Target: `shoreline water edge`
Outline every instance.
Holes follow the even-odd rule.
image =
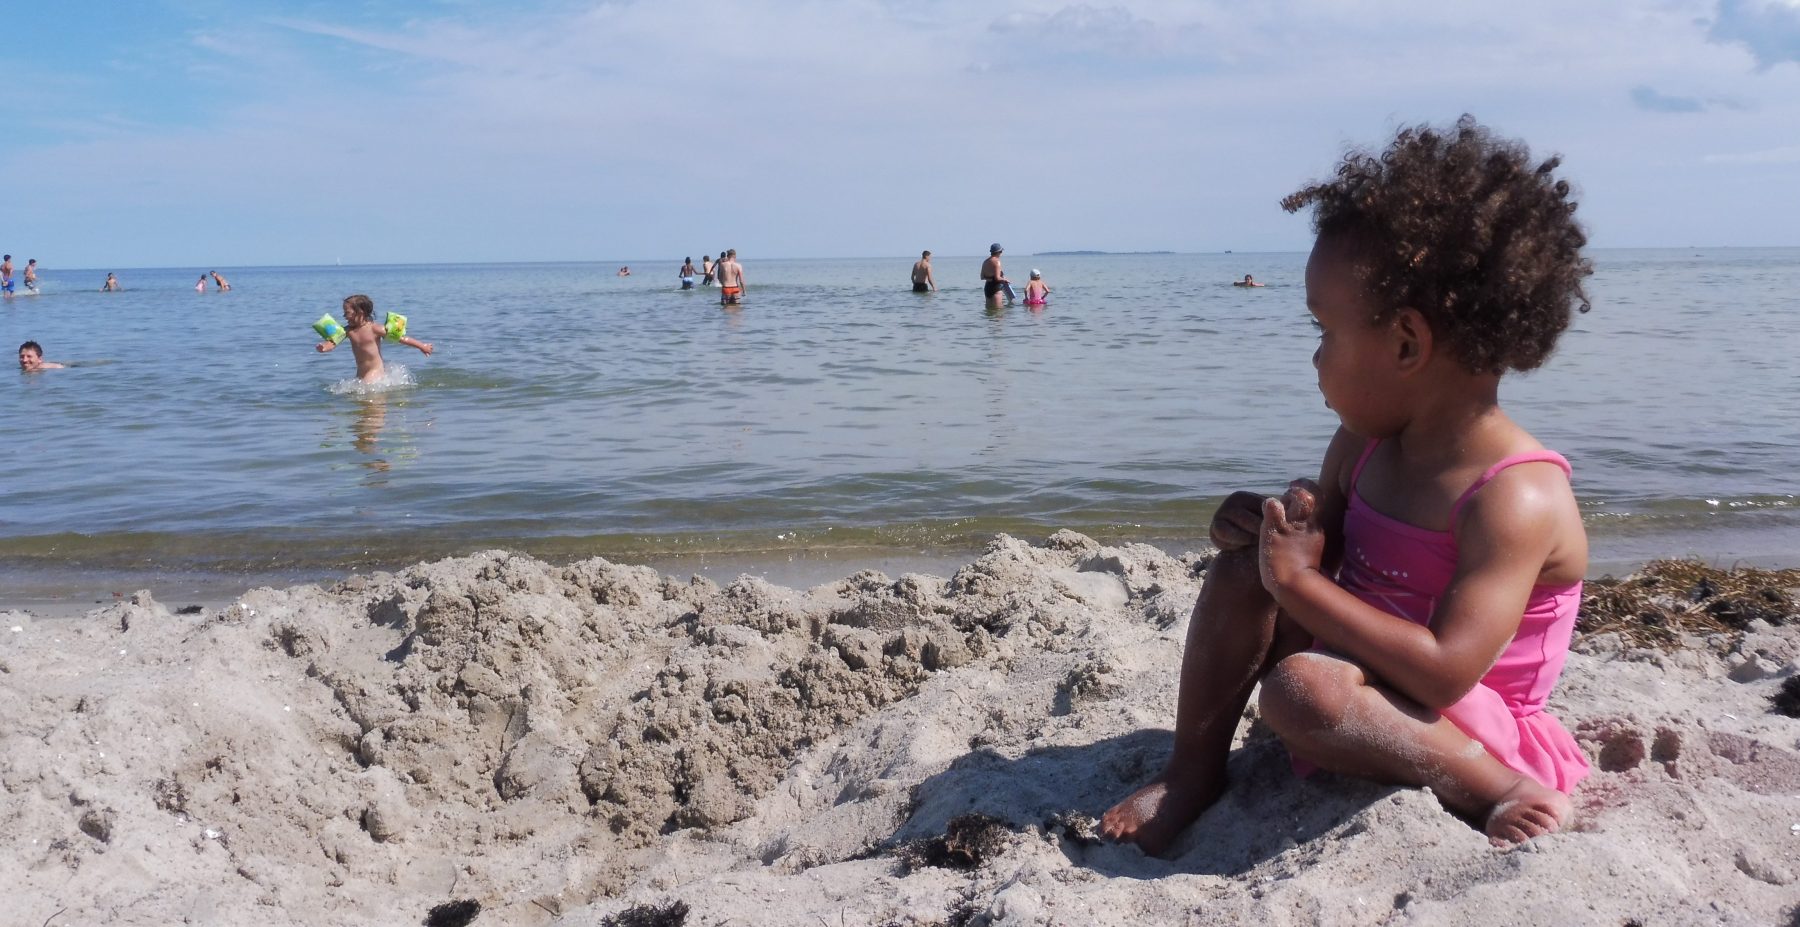
[[[276,924],[326,918],[340,924],[411,923],[479,911],[475,924],[597,924],[658,915],[693,924],[1571,923],[1767,924],[1793,917],[1800,845],[1800,721],[1769,709],[1800,667],[1800,619],[1779,607],[1713,631],[1669,630],[1661,648],[1613,630],[1582,635],[1552,703],[1597,770],[1576,793],[1577,818],[1568,830],[1503,851],[1427,793],[1325,775],[1296,780],[1280,745],[1250,709],[1235,737],[1230,791],[1161,859],[1094,839],[1094,819],[1167,757],[1182,638],[1209,556],[1058,531],[1037,545],[1001,534],[979,556],[936,572],[855,572],[796,588],[748,575],[721,582],[592,558],[561,564],[495,550],[310,585],[259,589],[193,610],[137,591],[70,621],[12,609],[0,617],[0,799],[9,923]]]

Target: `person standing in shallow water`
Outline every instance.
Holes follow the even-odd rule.
[[[989,308],[1000,308],[1002,293],[1010,303],[1012,296],[1010,283],[1005,277],[1000,256],[1004,250],[998,242],[990,245],[990,255],[982,264],[980,274],[984,289],[984,297]]]
[[[931,253],[928,249],[922,252],[921,259],[914,264],[911,272],[912,292],[935,292],[936,288],[930,263]]]
[[[744,293],[745,280],[741,266],[737,262],[735,249],[730,249],[723,253],[719,262],[715,266],[715,272],[721,291],[721,305],[736,305],[741,303]]]
[[[1320,392],[1341,423],[1326,449],[1318,481],[1296,480],[1278,498],[1236,492],[1219,508],[1210,530],[1220,552],[1210,565],[1190,623],[1180,679],[1173,754],[1161,774],[1104,813],[1101,833],[1160,854],[1225,791],[1229,745],[1251,691],[1261,681],[1261,715],[1285,743],[1301,775],[1315,768],[1433,790],[1445,806],[1476,820],[1495,844],[1516,843],[1560,829],[1572,815],[1569,794],[1590,770],[1581,748],[1543,707],[1567,657],[1587,562],[1587,542],[1566,462],[1502,413],[1497,396],[1502,373],[1541,366],[1578,307],[1588,308],[1581,281],[1591,272],[1567,183],[1552,176],[1558,159],[1534,165],[1522,143],[1499,140],[1466,116],[1451,129],[1408,128],[1381,154],[1352,152],[1329,182],[1309,185],[1282,201],[1289,211],[1315,206],[1316,242],[1306,269],[1306,303],[1321,337],[1313,358]]]

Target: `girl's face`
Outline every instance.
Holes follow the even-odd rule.
[[[1371,324],[1376,309],[1363,287],[1353,250],[1342,243],[1322,238],[1315,244],[1306,269],[1306,301],[1320,335],[1313,361],[1324,400],[1348,430],[1365,438],[1387,437],[1397,432],[1404,423],[1405,386],[1398,375],[1399,347],[1391,324]]]

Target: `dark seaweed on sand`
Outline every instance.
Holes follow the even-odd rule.
[[[1696,560],[1657,560],[1621,580],[1609,576],[1586,583],[1576,629],[1582,636],[1616,632],[1632,647],[1678,647],[1684,634],[1700,635],[1741,631],[1756,619],[1776,626],[1795,620],[1800,614],[1794,595],[1800,587],[1800,570],[1768,570],[1752,568],[1716,569]]]
[[[685,902],[674,900],[660,906],[649,904],[639,904],[608,916],[601,921],[602,927],[680,927],[684,924],[690,908]]]
[[[431,909],[423,922],[426,927],[464,927],[475,919],[481,911],[481,904],[472,898],[439,904]]]
[[[1775,694],[1770,697],[1771,710],[1789,717],[1800,718],[1800,675],[1787,677],[1783,682]]]
[[[973,813],[959,816],[947,822],[944,835],[914,842],[903,847],[898,855],[911,868],[926,866],[964,870],[977,869],[987,860],[998,856],[1006,847],[1011,831],[1001,820],[983,814]]]

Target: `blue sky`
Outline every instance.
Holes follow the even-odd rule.
[[[1014,253],[1056,249],[1297,250],[1308,246],[1306,222],[1277,208],[1280,196],[1329,170],[1346,144],[1380,144],[1399,123],[1447,122],[1466,111],[1543,153],[1562,152],[1597,246],[1800,245],[1800,0],[1671,0],[1449,4],[1419,0],[1278,0],[1257,4],[1172,0],[1080,3],[995,0],[590,0],[276,3],[247,0],[148,0],[127,4],[53,4],[8,19],[12,39],[0,64],[0,181],[8,192],[0,248],[57,267],[549,260],[677,259],[734,245],[747,257],[974,254],[998,238]]]

